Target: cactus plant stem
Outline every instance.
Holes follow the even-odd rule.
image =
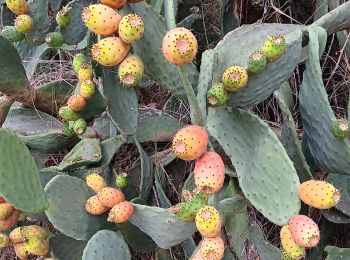
[[[165,10],[166,14],[165,16],[166,18],[167,26],[169,30],[175,28],[176,26],[175,9],[174,4],[174,0],[166,0]]]
[[[184,68],[185,67],[178,67],[178,71],[185,91],[190,105],[191,117],[191,122],[198,125],[203,126],[205,123],[198,101],[192,86],[189,80],[186,72]]]

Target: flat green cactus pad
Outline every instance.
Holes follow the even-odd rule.
[[[68,237],[62,234],[58,234],[60,235],[55,236],[50,239],[50,242],[51,250],[54,256],[55,257],[60,260],[81,260],[82,255],[85,247],[87,243],[87,241],[81,240],[76,240],[70,237]]]
[[[332,246],[326,246],[325,248],[325,252],[327,252],[327,255],[326,260],[333,260],[346,259],[350,259],[350,248],[340,248]]]

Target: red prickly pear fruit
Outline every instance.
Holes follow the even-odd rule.
[[[105,187],[98,192],[97,196],[101,203],[106,207],[107,207],[111,208],[120,203],[126,200],[123,194],[120,190],[110,187]]]
[[[4,202],[2,203],[0,203],[0,220],[4,220],[8,218],[11,214],[13,212],[14,208],[11,204]]]
[[[123,85],[128,86],[135,86],[139,84],[142,79],[144,72],[144,66],[142,61],[138,56],[132,55],[130,55],[124,59],[120,64],[118,68],[118,76]]]
[[[67,104],[69,108],[73,110],[75,112],[79,112],[83,110],[86,106],[86,100],[80,95],[72,95],[68,100]]]
[[[300,259],[304,257],[305,255],[305,248],[297,244],[292,237],[290,230],[288,225],[286,225],[282,227],[280,231],[280,237],[282,246],[285,252],[294,259]]]
[[[200,251],[204,259],[220,260],[223,259],[225,247],[225,244],[223,240],[220,236],[216,236],[218,237],[208,238],[204,238],[201,244]]]
[[[195,183],[199,191],[208,194],[212,194],[220,190],[224,184],[225,174],[224,164],[221,158],[217,153],[213,152],[206,152],[195,162],[194,175]]]
[[[87,212],[93,215],[100,215],[104,213],[109,209],[101,203],[98,198],[97,195],[94,195],[87,200],[85,204],[85,208]]]
[[[29,7],[26,1],[24,0],[6,0],[7,7],[14,13],[17,15],[26,14],[29,12]]]
[[[315,208],[320,209],[328,209],[337,205],[340,200],[341,196],[339,191],[331,184],[324,181],[314,180],[310,180],[305,182],[300,185],[298,190],[300,199],[306,204]]]
[[[102,65],[107,66],[114,66],[122,62],[127,55],[130,49],[130,44],[124,43],[120,38],[116,37],[108,37],[103,39],[102,39],[97,43],[92,46],[91,51],[92,56],[95,61]]]
[[[33,27],[33,22],[32,18],[28,15],[24,14],[17,16],[15,20],[14,25],[17,31],[21,32],[22,33],[26,33],[31,31]]]
[[[202,236],[207,237],[215,237],[219,235],[222,226],[221,219],[220,215],[217,209],[211,206],[205,206],[200,209],[196,215],[195,221],[197,229],[201,234]]]
[[[73,128],[74,132],[78,135],[82,135],[86,132],[87,128],[87,122],[82,118],[80,118],[75,121],[74,120]]]
[[[127,0],[100,0],[101,4],[107,5],[108,6],[114,9],[119,9],[123,7],[127,2]]]
[[[93,76],[93,72],[91,67],[90,65],[86,63],[82,63],[78,71],[78,78],[80,82],[88,80],[91,80]]]
[[[59,109],[59,116],[63,119],[67,121],[74,121],[78,119],[79,118],[79,114],[75,112],[70,108],[68,106],[64,106]]]
[[[205,260],[205,257],[204,259],[200,251],[201,250],[196,250],[198,251],[189,259],[192,260]]]
[[[10,234],[9,233],[10,242],[14,244],[21,243],[25,242],[25,238],[22,233],[22,227],[18,227],[13,230],[12,230]]]
[[[268,62],[272,62],[275,61],[281,57],[284,53],[286,48],[286,44],[285,39],[283,35],[274,35],[270,37],[268,37],[268,38],[264,43],[262,50],[266,57]]]
[[[128,221],[131,217],[132,216],[134,211],[134,207],[132,203],[127,201],[124,201],[114,206],[111,210],[108,216],[108,219],[106,219],[110,222],[118,223],[122,223]]]
[[[28,225],[30,226],[25,226],[21,229],[23,237],[26,239],[28,239],[31,237],[36,237],[42,240],[45,240],[49,238],[50,232],[44,228],[40,226],[34,225]]]
[[[86,99],[87,100],[91,98],[94,94],[95,92],[95,86],[93,82],[94,81],[88,80],[84,81],[83,81],[80,86],[80,95]]]
[[[26,250],[31,254],[38,256],[43,256],[47,255],[50,251],[50,245],[48,240],[42,240],[36,237],[30,237],[25,244],[26,246]]]
[[[124,42],[129,43],[133,43],[141,39],[144,33],[144,23],[142,19],[138,15],[134,14],[128,14],[121,19],[119,26],[118,33],[119,31],[119,36]]]
[[[307,248],[314,247],[318,244],[320,237],[320,232],[318,227],[316,223],[310,218],[304,215],[294,215],[289,221],[289,229],[293,238],[297,245],[302,246]]]
[[[1,195],[0,198],[0,203],[5,202],[5,200]]]
[[[4,220],[0,220],[0,231],[4,231],[10,228],[16,224],[18,219],[20,215],[20,212],[18,210],[14,209],[11,214],[8,218]]]
[[[71,9],[72,8],[64,8],[58,12],[55,17],[57,25],[63,28],[67,27],[71,22],[71,17],[69,13]]]
[[[97,34],[105,36],[111,35],[117,31],[121,18],[119,14],[114,11],[111,7],[101,4],[94,4],[83,9],[82,15],[82,19],[85,24],[88,28],[88,29]]]
[[[82,64],[84,64],[88,63],[88,59],[83,53],[79,53],[75,55],[74,54],[72,65],[73,63],[73,68],[76,73],[78,73],[79,70]]]
[[[190,125],[179,130],[174,137],[172,143],[172,149],[175,155],[179,158],[183,160],[188,160],[186,161],[194,160],[198,158],[206,151],[208,143],[208,136],[207,132],[203,127],[196,125]]]
[[[107,187],[107,184],[104,178],[97,173],[90,173],[86,178],[86,182],[87,186],[91,188],[95,193],[97,193],[104,188]]]
[[[10,242],[9,236],[5,234],[0,233],[0,249],[8,246]]]
[[[247,84],[248,80],[248,74],[246,70],[242,67],[238,66],[232,66],[228,68],[227,68],[223,74],[222,77],[222,82],[227,91],[233,92],[236,92],[243,88]]]
[[[26,243],[19,243],[12,245],[14,246],[14,250],[17,257],[22,260],[24,259],[28,259],[30,255],[31,254],[27,251],[26,247]]]
[[[163,39],[162,48],[163,53],[166,60],[172,64],[177,66],[181,66],[189,64],[193,61],[196,56],[198,48],[197,40],[191,31],[185,28],[175,28],[167,32]]]

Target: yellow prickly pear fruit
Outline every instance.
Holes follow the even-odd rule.
[[[93,82],[94,81],[88,80],[84,81],[83,81],[80,86],[80,95],[83,97],[87,100],[91,98],[94,95],[95,91],[95,86]]]
[[[20,212],[18,210],[14,209],[11,214],[8,218],[4,220],[0,220],[0,231],[4,231],[10,228],[16,224],[18,219],[20,215]]]
[[[22,229],[22,234],[25,239],[29,239],[31,237],[36,237],[42,240],[48,239],[50,232],[44,228],[40,226],[34,225],[30,225],[28,226],[24,226]]]
[[[104,178],[97,173],[90,173],[86,178],[86,182],[88,187],[89,187],[96,193],[97,193],[102,189],[108,186]]]
[[[48,240],[42,240],[36,237],[30,237],[26,243],[25,242],[26,248],[26,250],[31,254],[38,256],[43,256],[47,255],[50,251],[50,247],[49,242]]]
[[[27,251],[26,247],[26,243],[18,243],[13,245],[14,247],[15,252],[17,257],[22,260],[24,259],[28,259],[30,255],[31,254]]]
[[[133,43],[139,40],[140,40],[143,35],[144,31],[144,23],[142,19],[138,15],[134,14],[127,14],[129,15],[124,16],[121,20],[118,31],[119,32],[119,36],[124,42],[129,43]]]
[[[10,234],[9,233],[10,242],[14,244],[21,243],[25,242],[25,238],[22,233],[22,227],[18,227],[13,230],[12,230]]]
[[[124,59],[120,64],[118,68],[118,76],[123,85],[128,86],[135,86],[139,84],[142,79],[144,72],[144,68],[142,60],[137,56],[133,55],[130,55]]]
[[[17,31],[21,32],[22,33],[26,33],[31,31],[33,27],[33,22],[32,18],[28,15],[24,14],[17,16],[15,20],[14,25]]]
[[[99,63],[100,64],[106,66],[114,66],[120,63],[127,55],[130,49],[130,45],[126,43],[123,42],[120,38],[116,37],[106,37],[108,38],[101,39],[98,43],[94,44],[91,50],[92,55],[93,59]]]
[[[14,13],[17,15],[25,14],[28,13],[29,9],[29,7],[26,1],[24,0],[6,0],[7,7]]]
[[[11,214],[13,212],[14,208],[11,204],[4,202],[2,203],[0,203],[0,220],[4,220],[8,218]]]
[[[284,54],[286,47],[286,43],[285,39],[283,35],[274,35],[270,37],[268,37],[263,46],[262,50],[266,57],[269,63],[277,60],[278,59]]]
[[[119,14],[114,11],[111,7],[101,4],[94,4],[83,9],[82,15],[82,19],[86,26],[93,32],[100,35],[107,36],[112,34],[116,32],[118,28],[121,18]]]
[[[3,248],[8,246],[10,242],[9,236],[5,234],[0,233],[0,248]]]
[[[116,205],[112,208],[110,212],[107,220],[110,222],[118,223],[122,223],[128,221],[132,216],[134,211],[134,207],[132,203],[127,201],[124,201]]]
[[[201,255],[205,258],[203,259],[219,260],[223,259],[224,254],[225,246],[223,239],[219,236],[211,238],[207,238],[209,237],[203,239],[200,249]]]
[[[88,80],[91,80],[93,76],[93,72],[91,66],[89,64],[85,63],[82,63],[78,72],[78,78],[80,82]]]
[[[179,158],[183,160],[194,160],[198,158],[206,151],[208,143],[208,135],[206,131],[203,127],[196,125],[190,125],[179,130],[174,137],[172,143],[172,149],[175,155]]]
[[[197,41],[195,37],[191,31],[185,28],[174,28],[166,33],[163,39],[162,48],[163,53],[166,60],[175,65],[180,66],[186,65],[192,62],[197,54],[198,46]]]
[[[305,248],[296,244],[296,243],[292,237],[290,230],[288,225],[286,225],[282,227],[280,231],[280,237],[282,246],[285,252],[294,259],[294,258],[299,259],[305,256]]]
[[[202,236],[207,237],[215,237],[219,235],[221,228],[221,218],[219,213],[217,209],[211,206],[205,206],[200,209],[196,215],[195,221],[197,229],[201,234]]]
[[[337,205],[340,200],[341,195],[339,191],[331,184],[324,181],[314,180],[306,181],[300,185],[298,190],[300,199],[306,204],[315,208],[320,209],[328,209]]]
[[[282,250],[281,253],[281,260],[296,260],[290,256],[285,250]]]
[[[246,70],[243,67],[239,66],[232,66],[228,68],[227,68],[223,74],[222,77],[222,82],[226,90],[232,92],[236,92],[243,88],[247,84],[248,80],[248,74]]]
[[[99,191],[97,195],[100,202],[106,207],[107,207],[111,208],[120,203],[126,200],[123,194],[120,190],[110,187],[105,187]]]
[[[87,200],[85,204],[85,208],[87,212],[93,215],[99,215],[105,213],[108,209],[108,207],[104,206],[100,201],[97,196],[98,195],[94,195]]]

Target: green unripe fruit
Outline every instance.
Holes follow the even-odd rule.
[[[192,222],[194,219],[193,215],[189,206],[188,203],[180,203],[176,206],[178,207],[178,212],[176,213],[176,217],[180,220],[186,222]]]
[[[123,85],[128,86],[135,86],[139,84],[142,79],[144,72],[144,66],[142,61],[138,56],[132,55],[130,55],[124,59],[120,64],[118,68],[118,76]]]
[[[73,68],[76,73],[78,73],[79,70],[81,65],[84,63],[88,63],[88,59],[84,54],[80,53],[79,53],[75,55],[74,54],[73,63]]]
[[[266,40],[263,46],[262,50],[266,57],[268,62],[272,62],[275,61],[281,57],[284,53],[286,48],[286,44],[285,39],[283,35],[276,35],[268,37],[268,40]]]
[[[266,57],[262,51],[259,50],[252,53],[249,58],[248,65],[248,69],[249,73],[256,74],[261,73],[266,67],[267,62],[267,58]]]
[[[2,31],[1,34],[4,38],[11,42],[18,42],[23,40],[25,36],[24,35],[24,34],[16,30],[15,26],[5,26]]]
[[[80,95],[86,99],[86,100],[91,98],[94,95],[95,91],[95,86],[93,82],[94,81],[88,80],[84,81],[83,81],[80,86]]]
[[[143,35],[144,31],[144,23],[140,17],[138,15],[134,14],[128,14],[121,19],[118,30],[119,32],[119,36],[124,42],[129,43],[133,43],[139,40],[140,40]]]
[[[81,135],[85,133],[87,129],[87,124],[85,120],[81,118],[80,118],[76,120],[73,125],[74,132],[78,135]]]
[[[68,137],[72,137],[75,136],[75,133],[73,128],[69,122],[65,122],[63,125],[63,130],[64,134],[68,136]]]
[[[200,192],[196,194],[195,194],[189,202],[187,202],[189,205],[191,212],[193,216],[193,219],[195,219],[195,217],[199,210],[203,207],[207,205],[208,205],[208,195],[204,193]]]
[[[247,83],[248,81],[248,74],[246,70],[243,67],[239,66],[232,66],[225,70],[222,77],[222,82],[226,90],[233,92],[236,92],[243,88]]]
[[[67,121],[74,121],[78,119],[79,118],[79,114],[75,112],[67,106],[64,106],[59,109],[59,116],[63,119]]]
[[[116,186],[121,189],[122,188],[126,187],[128,185],[128,181],[127,174],[125,173],[121,173],[117,175],[116,178]]]
[[[31,31],[33,27],[33,22],[32,18],[28,15],[24,14],[17,16],[14,23],[15,27],[19,32],[26,33]]]
[[[56,15],[56,21],[58,25],[62,28],[64,28],[68,26],[71,22],[71,17],[69,13],[70,9],[71,8],[63,8],[63,9],[59,11]]]
[[[208,102],[211,106],[215,107],[224,106],[228,102],[229,96],[223,85],[224,84],[219,83],[211,87],[207,94]]]
[[[64,42],[64,40],[63,35],[59,32],[50,32],[52,33],[48,33],[45,38],[45,41],[49,47],[57,48],[61,46]]]
[[[332,123],[331,128],[332,132],[335,137],[343,139],[344,138],[348,137],[350,134],[349,124],[347,120],[343,119],[338,119]]]

